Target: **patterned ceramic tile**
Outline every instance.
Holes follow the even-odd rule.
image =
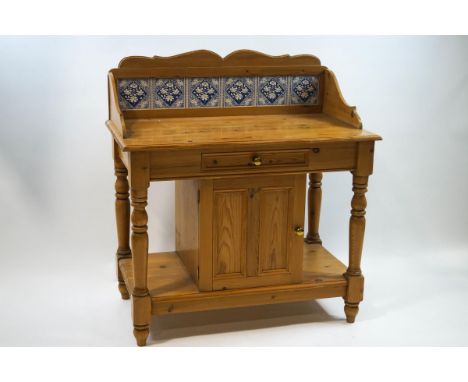
[[[153,105],[154,108],[181,108],[185,107],[185,83],[184,79],[175,79],[165,78],[163,79],[155,79],[154,84],[154,89],[153,94],[154,98]]]
[[[189,99],[188,107],[216,107],[220,106],[220,100],[221,96],[220,87],[220,82],[219,78],[188,78],[189,85],[188,90],[189,88],[188,101]]]
[[[287,77],[258,77],[258,105],[282,105],[286,104],[288,89],[288,84]]]
[[[223,89],[224,105],[225,107],[238,106],[253,106],[255,103],[256,77],[228,77],[223,79]]]
[[[119,102],[122,109],[144,109],[150,107],[150,79],[125,79],[118,81]]]
[[[181,78],[158,78],[126,79],[118,81],[119,104],[122,110],[133,109],[164,108],[191,108],[218,107],[296,105],[300,104],[311,105],[319,104],[319,76],[266,76],[264,77],[237,77]]]
[[[291,104],[318,104],[318,94],[319,82],[317,76],[302,76],[298,77],[291,77]]]

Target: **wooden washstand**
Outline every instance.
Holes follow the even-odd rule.
[[[364,130],[355,108],[347,105],[342,96],[335,75],[312,55],[272,56],[248,50],[236,51],[223,58],[212,52],[201,50],[170,57],[126,57],[108,74],[109,96],[109,118],[106,124],[112,135],[116,181],[117,267],[119,289],[123,299],[132,298],[134,335],[139,346],[146,345],[152,313],[158,315],[335,297],[344,297],[346,321],[354,322],[363,293],[364,280],[360,266],[364,235],[367,182],[373,168],[374,143],[380,136]],[[345,266],[323,247],[319,232],[322,172],[351,171],[353,192],[349,234],[349,264]],[[148,254],[147,198],[150,181],[176,180],[176,251]],[[304,239],[304,224],[307,174],[310,180],[307,193],[309,230]]]

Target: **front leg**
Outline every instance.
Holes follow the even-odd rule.
[[[129,186],[127,177],[128,173],[127,169],[115,149],[114,154],[114,163],[116,179],[115,184],[115,208],[118,242],[118,246],[116,255],[117,261],[116,260],[118,282],[118,286],[122,299],[129,299],[129,294],[119,267],[120,260],[131,257],[131,252],[129,243],[130,229],[130,213],[129,190]]]
[[[134,335],[139,346],[144,346],[149,333],[149,326],[151,314],[151,301],[147,285],[148,244],[147,224],[148,218],[146,210],[147,200],[147,189],[136,189],[132,188],[131,193],[132,205],[133,209],[132,216],[132,235],[131,240],[132,244],[134,283],[134,288],[132,292],[132,307],[133,313]]]
[[[344,275],[348,282],[347,293],[345,297],[345,309],[346,318],[348,323],[353,323],[358,312],[360,302],[363,298],[364,278],[361,271],[361,260],[364,236],[365,228],[365,211],[367,203],[365,195],[367,190],[368,176],[358,176],[353,173],[353,190],[354,194],[351,202],[352,208],[349,229],[349,267]]]
[[[147,281],[148,255],[148,237],[147,228],[148,216],[146,211],[149,182],[149,158],[147,154],[143,153],[132,153],[130,157],[130,170],[131,202],[133,209],[131,216],[132,228],[131,242],[134,283],[134,287],[132,293],[132,313],[134,330],[133,332],[139,346],[145,346],[149,333],[149,327],[151,316],[151,298],[148,290]]]

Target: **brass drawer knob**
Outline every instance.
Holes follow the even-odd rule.
[[[254,156],[252,159],[252,163],[254,166],[258,166],[262,165],[262,159],[258,156]]]
[[[300,237],[304,236],[304,228],[302,227],[296,227],[295,230],[295,234]]]

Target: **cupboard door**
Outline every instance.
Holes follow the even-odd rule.
[[[288,271],[288,241],[289,237],[288,233],[289,221],[292,219],[290,206],[295,201],[291,197],[293,193],[291,188],[268,188],[260,191],[259,208],[258,263],[258,274],[281,271]]]
[[[305,199],[305,176],[299,175],[286,177],[291,182],[287,185],[262,188],[259,194],[259,202],[258,206],[259,212],[258,247],[258,259],[257,276],[264,280],[264,285],[299,282],[302,280],[303,242],[303,237],[296,235],[295,228],[303,227],[304,221]]]
[[[245,277],[246,259],[247,228],[246,224],[247,218],[247,208],[248,200],[246,188],[236,190],[218,190],[213,193],[214,202],[213,209],[213,273],[214,279],[219,278],[225,278],[232,279]]]
[[[303,238],[295,235],[294,228],[303,226],[305,202],[305,175],[275,176],[248,177],[214,180],[213,185],[213,251],[212,255],[213,265],[213,290],[263,286],[301,282],[302,276]]]

